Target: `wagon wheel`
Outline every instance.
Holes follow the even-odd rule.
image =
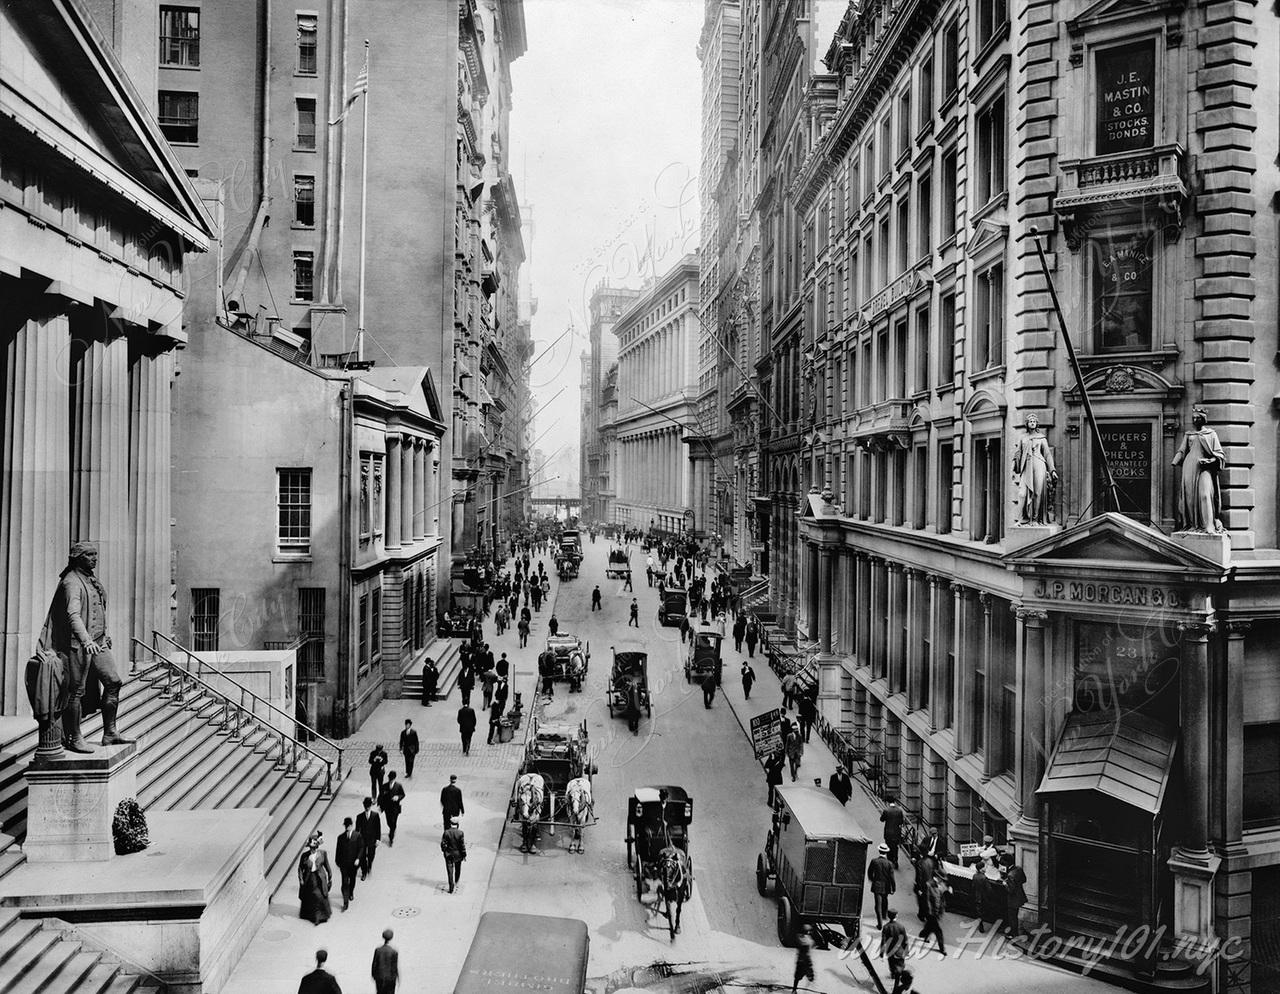
[[[651,717],[652,713],[651,696],[646,690],[645,696],[646,714]]]
[[[777,923],[777,930],[780,943],[785,947],[791,948],[795,945],[796,931],[796,923],[791,903],[788,897],[782,896],[778,900]]]
[[[643,862],[638,853],[635,861],[634,874],[637,901],[641,899],[643,894]]]
[[[691,900],[692,892],[692,886],[694,878],[693,862],[691,858],[688,861],[688,875],[683,890],[683,900],[687,901]]]
[[[756,870],[756,880],[758,893],[762,896],[768,896],[769,886],[769,875],[764,854],[760,853],[757,857]]]
[[[626,849],[626,857],[628,870],[632,867],[632,838],[629,834],[625,839]]]
[[[610,692],[607,696],[607,704],[611,719],[614,715],[614,708],[612,695]]]

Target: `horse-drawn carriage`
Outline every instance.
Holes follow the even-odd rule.
[[[684,667],[687,682],[702,684],[705,679],[714,679],[716,687],[721,686],[722,670],[721,645],[724,635],[713,628],[701,627],[692,632]]]
[[[580,570],[578,559],[570,555],[562,555],[556,555],[555,562],[555,566],[559,581],[565,581],[578,578]]]
[[[558,633],[547,638],[546,648],[538,657],[539,676],[545,680],[548,676],[553,680],[569,680],[571,692],[581,690],[582,681],[589,666],[590,653],[589,642],[584,643],[582,639],[569,633]]]
[[[630,573],[630,557],[628,551],[620,547],[610,549],[606,569],[606,576],[612,579],[625,580]]]
[[[627,717],[630,730],[634,733],[638,732],[641,707],[648,716],[652,713],[651,701],[647,678],[647,653],[638,644],[625,646],[622,652],[612,646],[613,660],[607,694],[607,702],[610,716],[620,713]]]
[[[581,829],[595,823],[590,781],[597,769],[589,758],[587,729],[585,720],[579,725],[547,722],[534,727],[529,738],[511,799],[512,820],[520,823],[522,833],[521,852],[534,852],[539,825],[549,824],[552,835],[557,824],[574,829],[569,851],[583,852]]]
[[[690,898],[694,876],[692,860],[689,856],[689,829],[693,813],[693,799],[681,786],[642,786],[635,790],[628,803],[626,847],[628,868],[633,866],[637,900],[643,897],[646,880],[657,880],[658,899],[662,903],[672,941],[679,930],[682,904]]]
[[[836,928],[841,928],[852,944],[858,937],[868,846],[872,843],[842,804],[829,792],[817,786],[777,786],[773,821],[764,852],[758,855],[756,868],[757,890],[763,896],[768,896],[771,880],[777,900],[777,934],[783,946],[793,946],[801,924],[810,924],[820,945],[841,941]]]
[[[677,624],[688,615],[688,602],[686,589],[679,586],[665,585],[661,591],[657,615],[659,623],[664,626],[671,624]]]

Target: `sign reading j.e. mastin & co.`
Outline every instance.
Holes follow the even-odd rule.
[[[1189,607],[1189,602],[1183,593],[1170,588],[1133,584],[1042,579],[1037,582],[1033,592],[1033,597],[1044,600],[1141,607],[1168,608]]]
[[[1100,155],[1152,147],[1155,143],[1155,51],[1154,40],[1098,52],[1096,60],[1097,120],[1096,153]]]

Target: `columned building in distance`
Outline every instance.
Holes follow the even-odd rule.
[[[612,500],[616,494],[616,467],[610,468],[605,428],[606,420],[605,389],[610,370],[616,363],[618,342],[613,332],[614,325],[641,293],[636,289],[612,286],[603,281],[593,289],[589,302],[588,351],[583,354],[581,390],[582,394],[581,451],[580,455],[582,510],[584,520],[606,523],[614,520]],[[617,400],[616,383],[612,400]]]

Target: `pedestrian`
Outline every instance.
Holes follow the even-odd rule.
[[[702,680],[702,689],[704,700],[704,709],[711,709],[716,691],[716,681],[714,673],[707,673]]]
[[[374,949],[371,972],[375,985],[375,994],[394,994],[399,979],[398,960],[398,952],[390,943],[395,934],[389,928],[382,931],[383,944]]]
[[[921,922],[926,921],[928,910],[928,896],[927,887],[929,880],[937,873],[937,863],[934,857],[922,854],[915,863],[915,882],[913,891],[917,899],[918,917]]]
[[[840,802],[842,806],[847,804],[852,795],[852,785],[849,777],[842,765],[838,765],[829,780],[828,789]]]
[[[458,685],[460,693],[462,705],[469,708],[471,695],[474,689],[475,683],[475,674],[473,669],[469,664],[461,670],[458,681]]]
[[[924,926],[920,934],[920,938],[936,937],[938,945],[938,953],[945,957],[945,942],[941,927],[940,919],[945,909],[945,892],[943,882],[935,875],[929,879],[926,889],[927,907],[927,913]]]
[[[493,744],[495,735],[500,739],[500,730],[503,712],[503,706],[501,702],[494,701],[489,710],[489,729],[486,744]]]
[[[504,709],[508,700],[509,694],[509,681],[503,676],[500,673],[494,686],[493,701]]]
[[[344,912],[353,899],[357,871],[363,858],[363,838],[355,829],[353,819],[348,817],[344,819],[344,831],[335,842],[335,862],[341,874],[341,891],[344,902],[343,907]]]
[[[395,770],[388,774],[387,782],[378,799],[378,807],[386,818],[388,831],[388,845],[393,846],[399,817],[401,813],[405,792],[403,786],[397,782]]]
[[[901,831],[905,816],[904,812],[897,803],[896,798],[890,797],[887,802],[886,808],[881,812],[880,820],[884,825],[884,841],[890,847],[889,858],[896,870],[899,866],[898,851],[901,841]]]
[[[418,733],[413,729],[411,720],[406,718],[399,740],[399,747],[403,757],[405,766],[405,775],[406,779],[412,778],[416,756],[420,750]]]
[[[517,625],[519,640],[519,647],[526,648],[530,632],[530,622],[526,619],[522,618]]]
[[[930,826],[926,837],[920,847],[921,853],[938,859],[942,854],[942,846],[937,827]]]
[[[448,893],[453,893],[460,877],[461,866],[467,857],[464,834],[454,821],[446,820],[445,827],[441,840],[441,850],[445,860],[448,889]]]
[[[992,887],[990,878],[987,873],[986,861],[980,858],[973,864],[973,875],[972,896],[978,932],[985,934],[986,930],[986,917],[990,908]]]
[[[775,805],[776,797],[776,788],[783,783],[783,770],[785,763],[785,755],[783,749],[777,749],[764,763],[768,788],[768,803],[771,808]]]
[[[318,829],[311,833],[300,857],[298,865],[300,917],[311,921],[317,926],[331,918],[330,894],[332,874],[327,854],[323,849],[323,835]]]
[[[797,679],[794,673],[789,672],[781,679],[781,689],[783,697],[783,702],[782,706],[785,711],[790,711],[792,707],[796,690]]]
[[[631,571],[628,569],[624,575],[624,591],[633,591],[632,575]]]
[[[913,986],[914,979],[914,975],[912,971],[904,967],[900,971],[891,994],[916,994],[916,990]]]
[[[804,752],[804,742],[798,727],[794,727],[787,736],[785,749],[792,782],[797,781],[799,768]]]
[[[747,648],[749,658],[753,658],[759,635],[758,627],[754,621],[750,621],[747,626],[745,631],[744,638]]]
[[[800,730],[806,744],[810,742],[811,729],[816,717],[816,703],[810,693],[802,691],[797,694],[797,711]]]
[[[1024,870],[1014,862],[1014,858],[1011,854],[1005,858],[1006,870],[1003,875],[1007,894],[1005,921],[1006,934],[1012,937],[1017,937],[1021,931],[1019,920],[1020,909],[1027,899],[1025,888],[1027,878]]]
[[[601,592],[599,587],[597,584],[593,590],[591,596],[591,611],[602,610],[601,599]]]
[[[464,803],[462,793],[457,784],[458,777],[451,773],[448,785],[442,788],[440,798],[443,820],[447,823],[457,818],[465,813]]]
[[[471,742],[477,723],[476,711],[470,706],[468,702],[464,702],[457,715],[457,722],[460,734],[463,755],[468,757]]]
[[[811,953],[814,943],[809,924],[802,924],[799,928],[795,937],[796,956],[793,979],[792,994],[796,994],[799,982],[803,978],[814,982],[815,976]]]
[[[630,607],[630,612],[629,616],[628,627],[633,625],[638,628],[640,627],[638,621],[639,609],[637,599],[633,597]]]
[[[381,744],[376,744],[369,756],[369,771],[371,787],[370,795],[376,798],[382,789],[387,764],[389,760],[388,754]]]
[[[646,572],[647,584],[650,589],[653,585],[653,569],[651,564],[646,567]]]
[[[888,846],[882,843],[879,847],[878,855],[869,862],[867,869],[867,876],[873,894],[874,908],[877,920],[877,928],[881,928],[888,912],[888,896],[896,891],[896,883],[893,866],[887,858]]]
[[[881,930],[880,955],[887,959],[890,975],[896,985],[900,975],[903,971],[910,942],[906,927],[897,920],[897,911],[890,908],[887,912],[887,919]]]
[[[687,615],[682,615],[680,621],[679,627],[682,645],[686,640],[686,638],[692,639],[692,628],[689,622]]]
[[[745,616],[739,613],[736,618],[732,629],[732,633],[735,645],[735,651],[742,652],[743,640],[746,632],[747,624]]]
[[[373,810],[373,800],[370,796],[363,799],[363,810],[356,818],[356,828],[365,843],[362,858],[360,863],[361,879],[367,879],[375,858],[377,845],[381,838],[381,818],[377,811]]]
[[[316,968],[302,977],[298,990],[298,994],[343,994],[335,977],[324,968],[327,961],[328,954],[326,949],[317,949],[315,954]]]
[[[493,691],[498,679],[496,672],[491,668],[482,670],[480,677],[482,685],[482,705],[485,710],[489,709],[492,703],[493,697]]]
[[[438,679],[438,669],[434,660],[430,657],[425,657],[422,674],[422,697],[421,704],[429,708],[436,695]]]
[[[705,598],[701,598],[699,608],[700,606],[701,622],[705,625],[708,621],[709,606],[708,602]]]
[[[554,612],[548,621],[548,633],[552,638],[558,634],[558,619]]]
[[[755,680],[755,674],[753,669],[748,662],[744,660],[742,664],[741,673],[741,680],[744,693],[744,698],[749,700],[752,686]]]

